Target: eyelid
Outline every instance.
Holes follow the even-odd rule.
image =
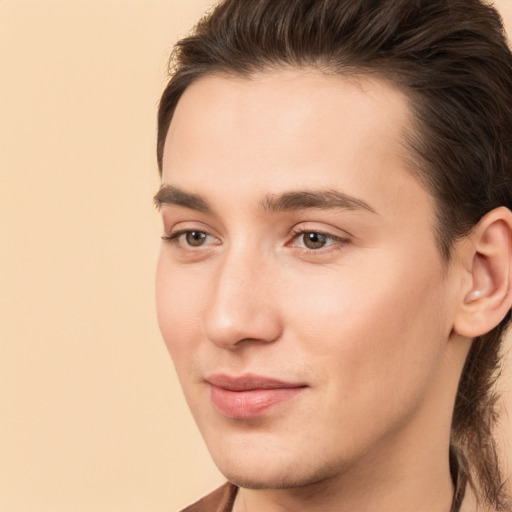
[[[165,229],[161,239],[166,242],[170,242],[185,248],[193,250],[197,250],[203,247],[221,244],[220,238],[217,235],[213,233],[211,228],[201,222],[185,222],[178,222],[169,229]],[[197,232],[202,233],[216,242],[212,243],[207,243],[195,247],[180,243],[179,238],[184,235],[192,232]]]
[[[351,240],[355,237],[349,231],[332,226],[326,225],[322,223],[322,226],[319,226],[319,223],[309,222],[302,222],[294,226],[290,231],[290,236],[293,237],[303,233],[318,233],[332,238],[346,240]]]
[[[186,229],[177,230],[168,234],[164,235],[161,237],[163,240],[170,241],[176,240],[183,235],[188,233],[195,232],[203,234],[214,239],[218,241],[218,238],[214,235],[207,231],[201,229],[197,229],[190,228]]]
[[[198,231],[203,232],[209,234],[218,238],[214,233],[214,231],[211,226],[199,220],[188,220],[177,218],[173,218],[171,217],[167,218],[163,217],[164,231],[164,236],[171,237],[176,234],[185,232],[194,231]]]
[[[304,222],[293,227],[290,231],[285,246],[299,250],[307,254],[320,255],[340,249],[352,241],[353,237],[347,231],[332,227],[318,227],[318,224],[314,225]],[[196,251],[223,243],[219,237],[212,233],[212,229],[200,222],[179,222],[161,236],[162,241],[170,242],[183,250]],[[317,248],[300,247],[296,244],[296,240],[308,233],[313,233],[321,235],[330,241],[324,246]],[[206,243],[195,246],[179,240],[182,236],[192,232],[196,232],[204,234],[207,238]]]
[[[331,229],[318,228],[314,226],[301,224],[301,225],[296,226],[292,229],[290,234],[291,240],[286,245],[290,247],[295,248],[302,251],[306,254],[319,255],[342,249],[347,244],[351,242],[353,237],[348,232],[344,231],[338,234],[333,233]],[[317,249],[310,249],[306,247],[302,247],[294,246],[293,243],[302,236],[308,233],[313,233],[321,235],[333,241],[332,243]],[[336,231],[340,231],[337,228]]]

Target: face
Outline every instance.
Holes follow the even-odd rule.
[[[328,76],[312,71],[287,70],[263,73],[248,79],[207,76],[193,83],[181,97],[169,130],[164,151],[162,188],[158,194],[165,232],[157,272],[157,306],[160,326],[191,410],[216,464],[229,479],[245,487],[291,487],[335,477],[369,459],[406,449],[405,443],[429,432],[428,418],[437,413],[434,399],[445,379],[446,345],[450,332],[453,288],[449,272],[443,266],[435,242],[433,201],[407,168],[403,139],[410,120],[406,97],[383,81]]]

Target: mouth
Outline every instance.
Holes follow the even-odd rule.
[[[297,396],[307,388],[306,384],[287,382],[255,375],[247,375],[236,377],[225,375],[212,375],[205,380],[210,386],[210,395],[213,404],[220,413],[227,417],[235,419],[248,419],[255,418],[264,414],[269,410]]]

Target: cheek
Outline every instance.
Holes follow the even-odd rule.
[[[316,417],[324,417],[325,438],[338,438],[341,446],[348,446],[353,450],[395,429],[414,414],[426,399],[442,360],[445,323],[443,309],[438,298],[440,283],[431,277],[413,272],[406,276],[402,267],[403,280],[395,278],[398,268],[393,269],[388,271],[367,274],[366,280],[360,273],[355,279],[353,273],[303,296],[303,300],[292,302],[289,311],[295,310],[294,319],[286,323],[295,326],[295,342],[304,359],[314,366],[317,388],[322,395],[311,412]]]
[[[198,333],[200,323],[201,300],[203,296],[197,283],[191,282],[190,273],[175,265],[171,265],[166,262],[165,251],[162,250],[157,267],[156,280],[156,300],[157,316],[160,329],[168,350],[178,370],[182,362],[200,340]]]
[[[294,328],[298,344],[311,361],[315,361],[319,368],[331,368],[331,385],[336,386],[345,393],[366,394],[376,397],[386,387],[405,392],[411,386],[424,384],[439,362],[446,335],[449,331],[442,301],[442,278],[435,258],[429,266],[429,259],[424,257],[422,270],[409,262],[415,259],[401,260],[396,254],[387,258],[383,255],[377,259],[379,266],[366,265],[328,276],[317,275],[316,284],[306,292],[290,287],[288,313],[294,317],[285,323]]]

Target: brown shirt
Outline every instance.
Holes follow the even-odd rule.
[[[214,491],[195,503],[182,510],[181,512],[231,512],[238,489],[239,488],[228,482]]]
[[[233,507],[238,488],[234,485],[228,482],[200,500],[184,509],[180,512],[231,512]],[[465,467],[465,461],[464,457],[458,450],[453,448],[450,453],[450,469],[454,483],[455,489],[451,508],[449,512],[459,512],[464,497],[467,480],[467,473]]]

